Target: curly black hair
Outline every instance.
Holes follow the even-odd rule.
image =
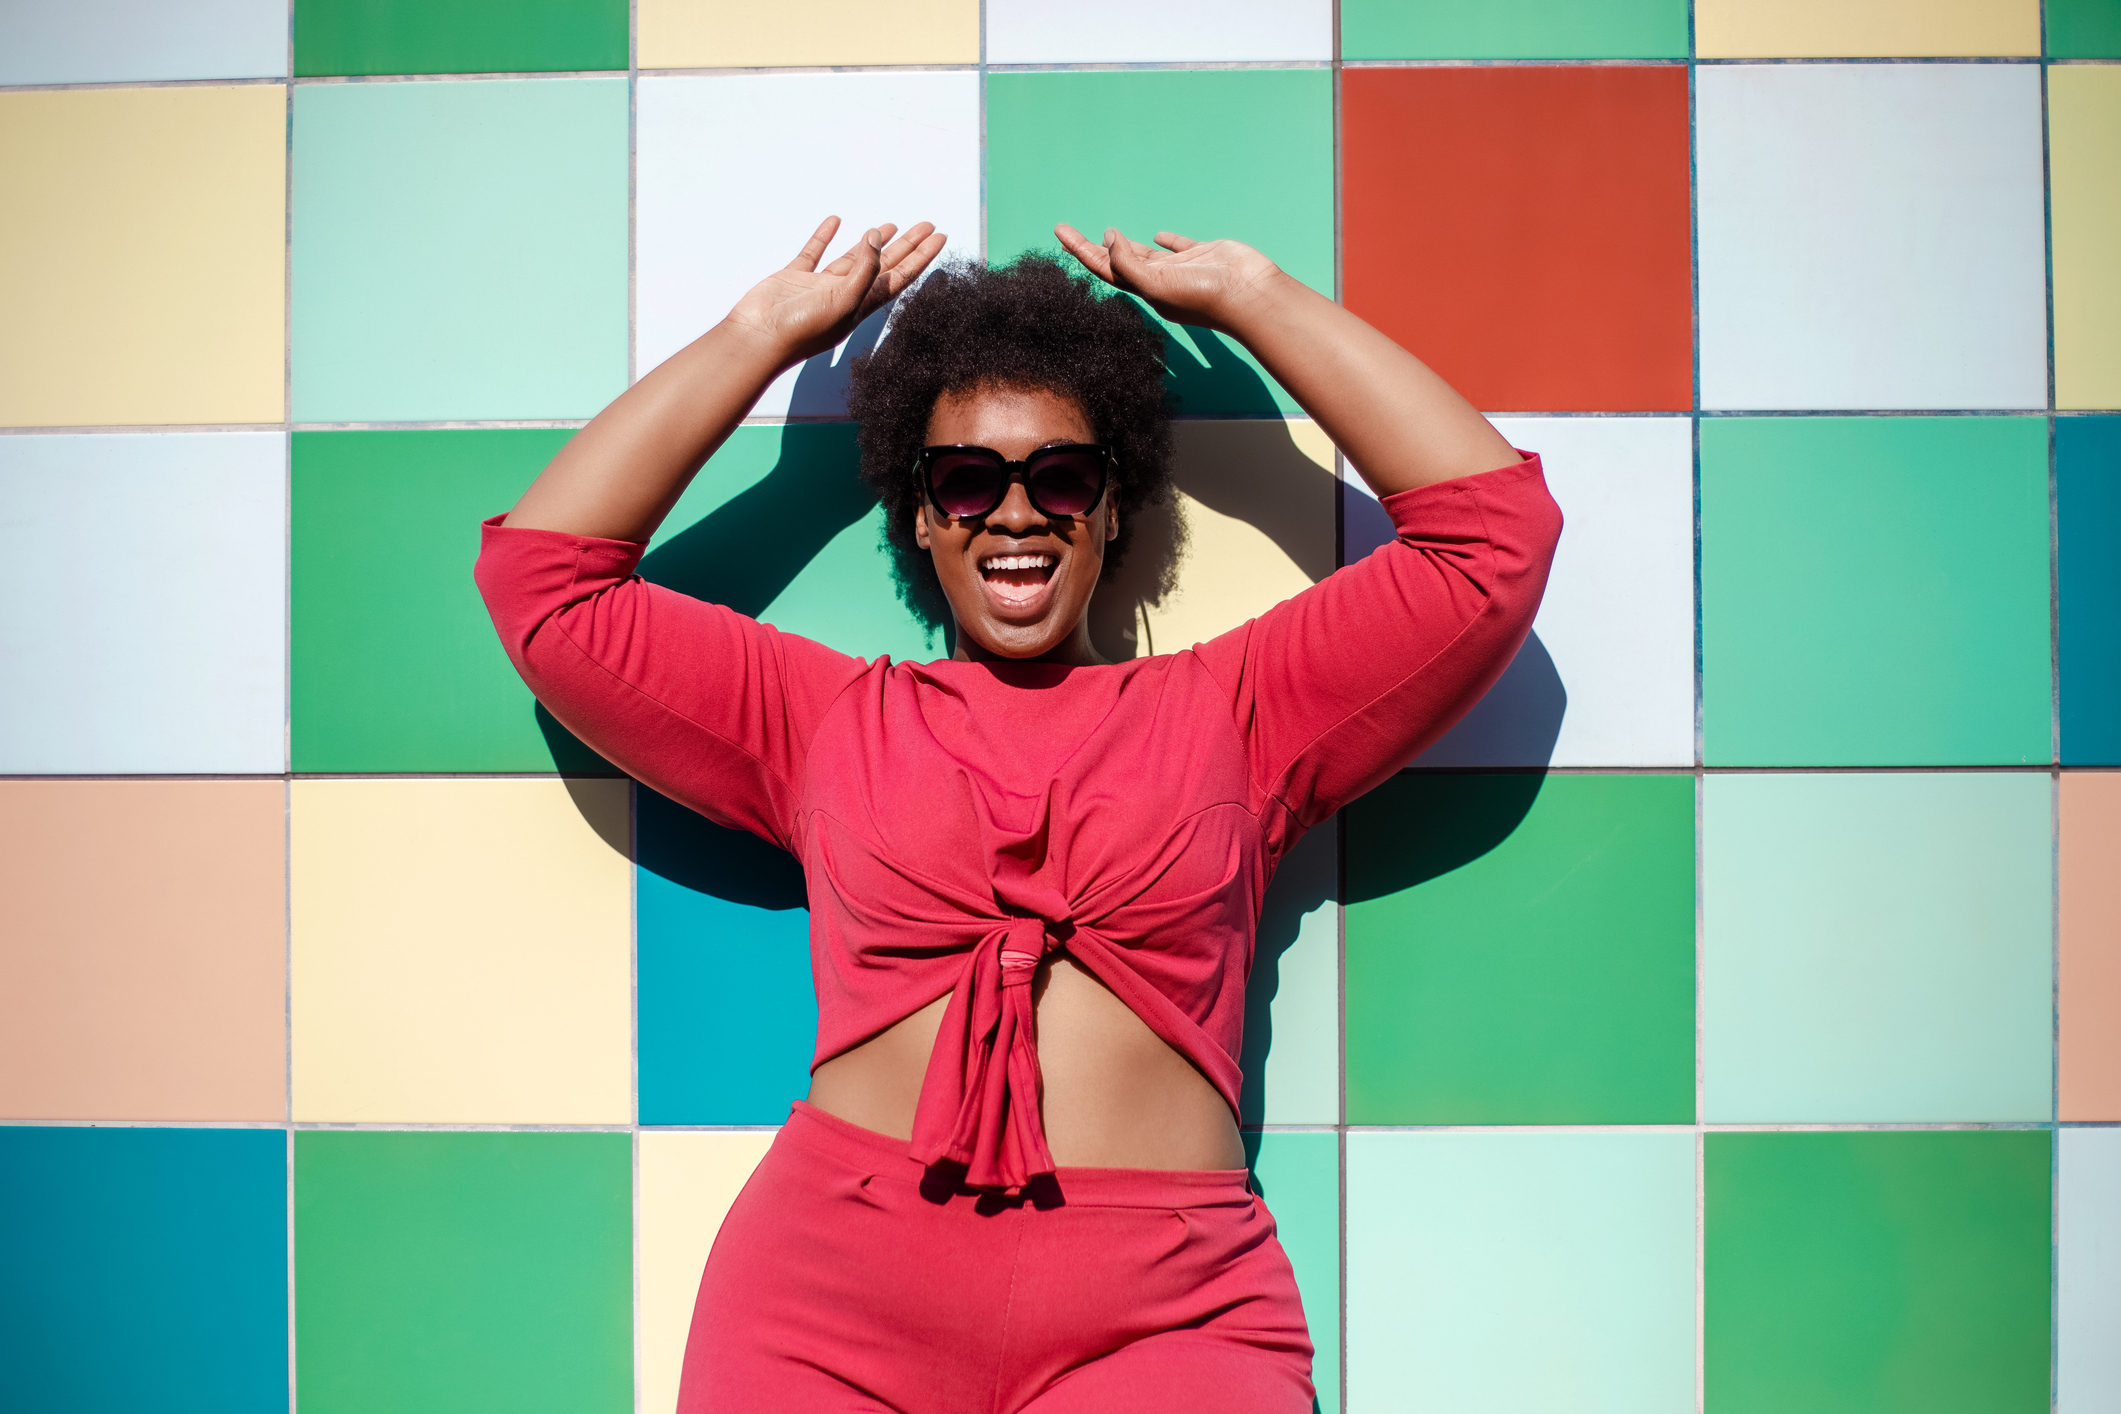
[[[1107,294],[1086,274],[1073,273],[1051,256],[1032,251],[998,267],[959,260],[938,268],[897,306],[880,347],[851,365],[849,411],[857,421],[862,476],[875,487],[886,510],[885,534],[904,601],[929,622],[947,622],[947,611],[931,559],[914,541],[913,518],[922,496],[915,464],[934,405],[941,396],[986,387],[1036,388],[1064,395],[1080,404],[1098,440],[1113,448],[1120,517],[1118,536],[1106,546],[1104,573],[1112,576],[1129,546],[1139,510],[1168,500],[1172,481],[1171,403],[1164,386],[1165,335],[1131,298]]]

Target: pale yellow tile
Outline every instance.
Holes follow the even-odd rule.
[[[1697,0],[1694,7],[1697,53],[1704,58],[1781,57],[1897,57],[2038,55],[2040,51],[2040,0]]]
[[[979,0],[908,0],[888,7],[859,0],[787,0],[778,4],[738,4],[723,0],[638,0],[638,64],[645,69],[861,65],[974,64],[979,58]]]
[[[462,1123],[629,1123],[632,1117],[629,783],[610,780],[369,780],[298,781],[292,786],[291,868],[294,1112],[297,1120]]]
[[[676,1407],[683,1356],[694,1304],[706,1258],[730,1206],[770,1146],[774,1134],[758,1132],[643,1132],[639,1139],[637,1226],[639,1313],[637,1354],[642,1414],[672,1414]]]
[[[2121,408],[2121,67],[2066,65],[2049,70],[2049,109],[2056,399],[2058,408]]]
[[[283,85],[0,93],[0,187],[8,210],[0,234],[0,426],[277,422],[282,418],[284,374],[286,91]]]

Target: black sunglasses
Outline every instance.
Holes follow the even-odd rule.
[[[1033,508],[1049,518],[1085,515],[1102,500],[1114,459],[1110,447],[1093,444],[1063,444],[1038,448],[1022,461],[1012,462],[991,448],[965,445],[931,446],[920,451],[917,462],[927,499],[940,513],[959,518],[977,518],[991,514],[1001,505],[1013,480],[1022,479]]]

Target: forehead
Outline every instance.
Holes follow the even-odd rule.
[[[1068,396],[1041,388],[990,387],[943,394],[931,411],[926,440],[929,445],[969,444],[987,446],[1015,457],[1053,441],[1094,441],[1094,433],[1080,405]]]

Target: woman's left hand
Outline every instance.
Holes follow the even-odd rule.
[[[1176,323],[1206,327],[1230,334],[1244,307],[1267,291],[1283,274],[1268,257],[1241,242],[1225,239],[1202,242],[1171,232],[1157,232],[1155,247],[1132,241],[1114,228],[1108,228],[1102,245],[1092,242],[1073,226],[1061,223],[1055,230],[1065,249],[1093,273],[1120,290],[1142,297],[1161,317]]]

